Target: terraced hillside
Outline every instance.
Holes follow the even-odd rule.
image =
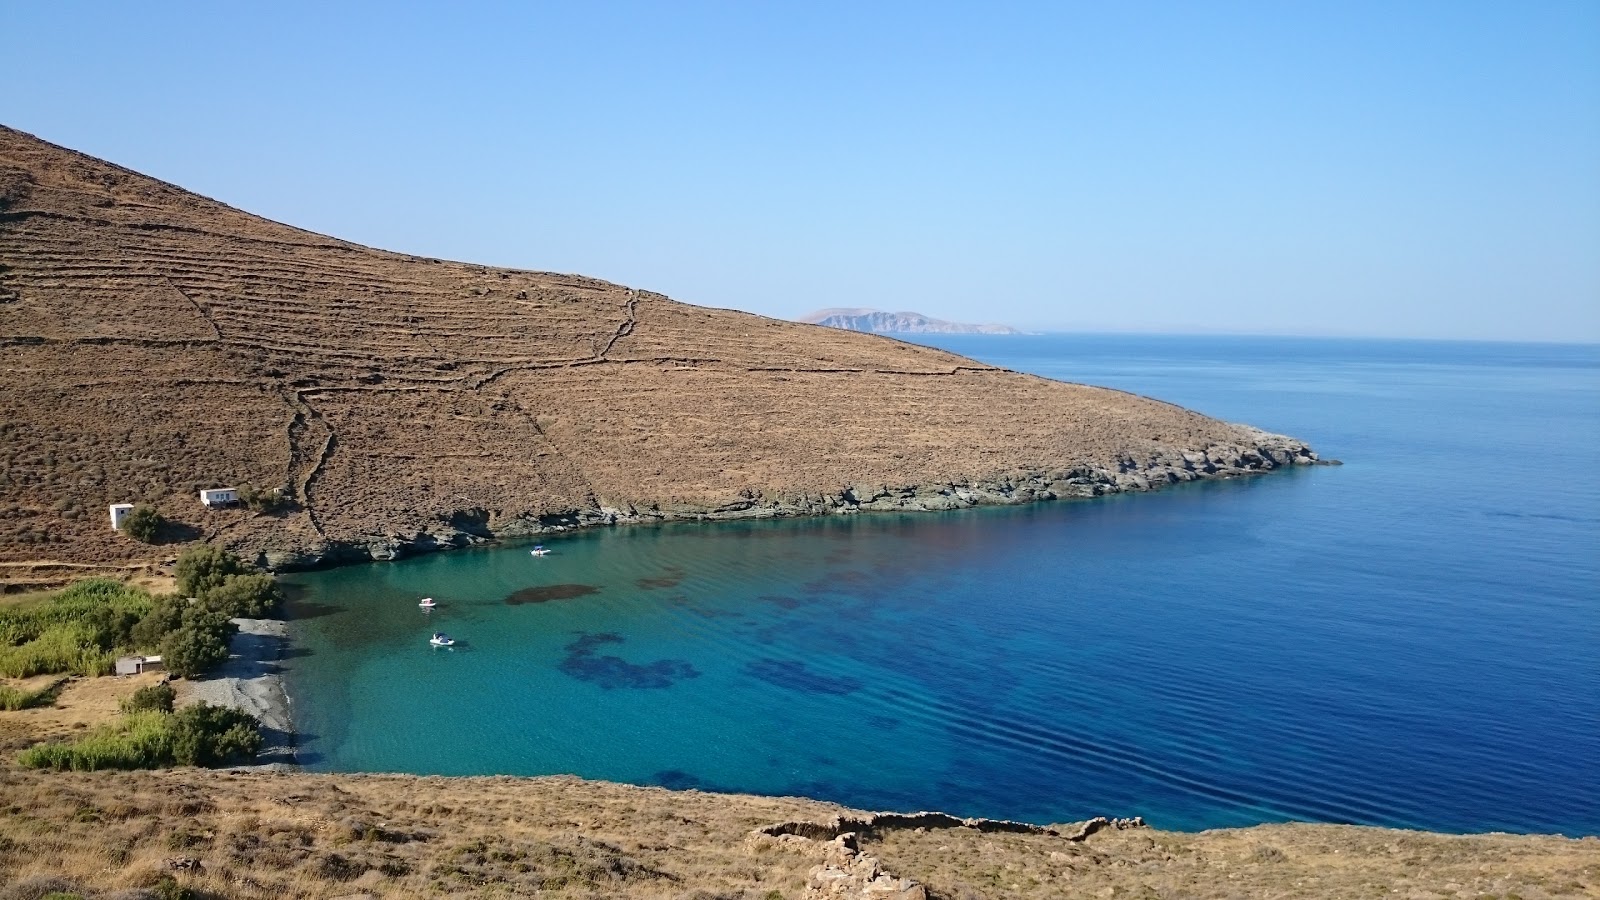
[[[581,276],[489,268],[374,250],[258,218],[133,172],[0,126],[0,532],[0,562],[15,571],[49,562],[133,565],[174,551],[139,544],[110,530],[107,503],[149,502],[177,524],[168,540],[212,539],[279,567],[338,557],[367,558],[577,524],[672,516],[788,514],[902,506],[934,507],[1091,494],[1315,460],[1302,444],[1124,393],[1050,381],[887,339],[686,304]],[[272,513],[201,510],[199,488],[242,485],[285,489],[292,502]]]

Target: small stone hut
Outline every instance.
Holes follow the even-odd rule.
[[[148,656],[139,656],[135,655],[118,658],[115,664],[115,675],[128,675],[141,674],[145,672],[165,670],[162,657],[158,655]]]

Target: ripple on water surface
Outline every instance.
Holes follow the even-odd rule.
[[[1467,462],[1519,449],[1599,462],[1600,427],[1582,412],[1600,400],[1600,365],[1544,366],[1537,377],[1371,349],[1324,364],[1221,342],[1182,352],[1159,344],[1123,370],[1088,344],[1073,350],[1090,378],[1300,435],[1348,465],[1103,501],[957,513],[624,529],[567,536],[547,558],[510,546],[290,577],[298,656],[286,661],[306,756],[314,769],[581,775],[629,782],[819,797],[870,808],[921,808],[1047,822],[1104,814],[1143,815],[1161,826],[1199,828],[1299,817],[1449,830],[1600,831],[1592,760],[1600,758],[1600,568],[1581,548],[1600,545],[1600,487],[1553,480],[1519,485],[1514,499],[1462,481]],[[1203,384],[1206,354],[1225,344],[1232,387]],[[453,651],[426,646],[435,629],[462,640]],[[416,608],[421,595],[441,601],[432,614]]]

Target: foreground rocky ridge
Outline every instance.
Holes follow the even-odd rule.
[[[1258,472],[1317,459],[1304,444],[1130,394],[1037,378],[890,339],[698,307],[581,276],[491,268],[383,252],[261,219],[111,164],[0,127],[0,436],[0,583],[60,577],[63,563],[122,569],[172,556],[178,548],[141,545],[109,529],[108,503],[150,503],[171,521],[167,545],[205,539],[277,568],[393,556],[587,524],[964,506],[1143,489],[1178,480]],[[272,510],[202,510],[196,492],[213,486],[283,491],[285,502]]]
[[[172,895],[180,887],[228,898],[412,897],[425,895],[814,900],[821,898],[1054,900],[1063,897],[1257,897],[1548,898],[1600,896],[1600,841],[1549,836],[1448,835],[1335,825],[1272,825],[1184,834],[1100,819],[1048,828],[928,814],[869,814],[814,801],[641,788],[567,778],[457,778],[228,772],[44,773],[0,768],[0,898],[39,897],[51,890],[126,900]]]

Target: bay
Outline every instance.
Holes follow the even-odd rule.
[[[1100,500],[966,511],[607,529],[549,539],[546,558],[512,545],[290,576],[295,650],[285,664],[304,761],[312,770],[576,775],[635,783],[817,797],[866,808],[921,809],[1041,822],[1139,814],[1163,828],[1195,829],[1294,819],[1472,831],[1600,832],[1600,441],[1600,349],[1593,346],[1210,337],[1046,335],[1021,337],[939,336],[930,342],[1007,368],[1141,393],[1301,438],[1345,464]],[[427,635],[442,628],[461,640],[450,650],[429,649]],[[432,614],[416,608],[423,595],[442,603]]]

